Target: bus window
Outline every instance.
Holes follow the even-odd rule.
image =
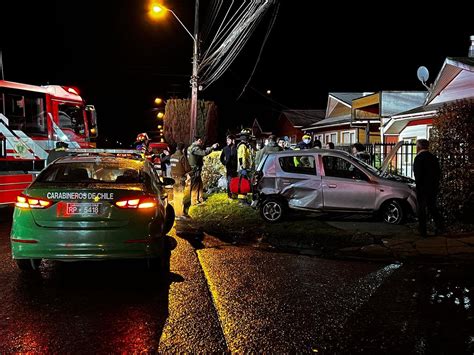
[[[4,99],[5,115],[8,119],[10,128],[16,130],[20,130],[27,134],[47,135],[47,127],[45,114],[44,99],[32,93],[17,94],[9,93],[4,93]]]

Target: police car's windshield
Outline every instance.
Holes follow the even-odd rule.
[[[51,165],[37,177],[36,182],[45,183],[105,183],[132,184],[141,183],[140,167],[133,164],[125,164],[118,162],[72,162],[70,163],[58,163]]]

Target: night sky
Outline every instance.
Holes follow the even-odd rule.
[[[281,0],[278,16],[257,69],[245,94],[237,99],[252,70],[270,19],[271,10],[229,71],[206,91],[200,93],[201,98],[217,101],[220,117],[220,132],[250,123],[255,117],[271,110],[311,108],[325,108],[328,91],[424,90],[416,77],[416,70],[421,65],[427,66],[431,73],[430,82],[435,78],[446,56],[467,56],[469,36],[474,34],[472,13],[453,6],[436,9],[419,7],[393,2],[377,8],[378,16],[368,14],[370,4],[359,2],[350,6],[335,2]],[[157,126],[152,111],[154,97],[190,97],[189,78],[191,71],[192,41],[172,16],[160,23],[150,21],[146,15],[148,4],[147,0],[85,1],[57,1],[13,1],[7,6],[3,0],[0,6],[0,48],[3,52],[5,79],[32,84],[57,84],[77,86],[86,100],[97,107],[100,135],[116,138],[128,144],[138,132]],[[194,0],[169,0],[166,2],[192,31]],[[201,23],[205,22],[208,1],[201,0]],[[388,6],[395,6],[389,12],[382,9]],[[268,88],[272,90],[271,96],[264,94]]]

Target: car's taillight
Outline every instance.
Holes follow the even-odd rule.
[[[142,209],[153,208],[157,206],[157,205],[156,201],[148,197],[144,198],[136,199],[130,199],[120,200],[116,202],[115,203],[116,206],[120,208],[135,209],[137,208]]]
[[[43,209],[49,207],[52,203],[52,202],[45,199],[41,199],[39,198],[22,195],[18,195],[17,198],[16,207],[27,209],[28,208]]]

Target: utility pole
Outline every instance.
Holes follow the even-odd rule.
[[[194,29],[194,33],[193,37],[194,41],[193,52],[193,64],[191,80],[191,86],[192,90],[191,95],[190,124],[190,142],[192,142],[197,132],[196,128],[197,124],[197,115],[198,93],[198,75],[199,53],[199,0],[195,0],[195,10]]]
[[[0,60],[1,76],[1,80],[4,80],[4,76],[3,61],[2,51],[0,51]]]

